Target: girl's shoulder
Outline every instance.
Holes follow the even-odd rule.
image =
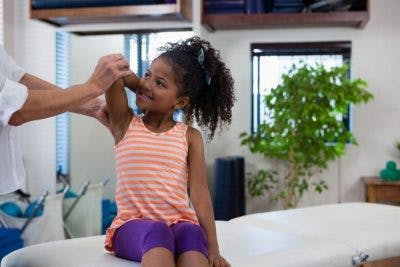
[[[189,145],[194,142],[203,142],[203,140],[201,132],[197,129],[193,127],[189,126],[187,126],[187,130],[186,134],[187,140]]]
[[[182,122],[176,122],[175,126],[173,128],[179,131],[181,131],[185,133],[188,131],[189,126],[186,124]]]

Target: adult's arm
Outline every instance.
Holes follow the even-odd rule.
[[[72,111],[92,99],[104,93],[110,86],[116,80],[132,73],[127,62],[121,54],[112,54],[102,57],[99,61],[93,73],[87,82],[77,85],[72,86],[64,90],[56,86],[33,75],[26,74],[21,78],[19,82],[28,88],[28,96],[26,101],[21,108],[12,115],[9,121],[10,125],[17,126],[29,121],[50,117],[66,111]]]
[[[105,101],[98,98],[94,98],[82,104],[72,105],[67,111],[75,113],[92,117],[96,119],[108,128],[110,127],[109,123],[108,112],[107,107]],[[64,90],[35,76],[29,74],[25,74],[20,81],[22,84],[29,85],[30,90],[57,90],[61,92]],[[41,94],[42,95],[45,93],[41,92]],[[49,94],[52,95],[52,93]],[[13,121],[10,122],[13,123]]]
[[[105,126],[109,129],[110,129],[110,121],[109,116],[108,107],[104,99],[95,98],[79,106],[71,108],[69,111],[72,112],[79,114],[84,115],[95,118],[96,119]]]

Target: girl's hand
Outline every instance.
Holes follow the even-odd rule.
[[[211,252],[209,251],[208,257],[210,265],[210,267],[230,267],[231,265],[217,252]]]

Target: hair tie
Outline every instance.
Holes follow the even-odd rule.
[[[200,65],[205,72],[206,76],[206,81],[207,85],[210,85],[211,81],[211,77],[208,73],[204,66],[204,59],[205,57],[203,48],[200,48],[199,54],[197,59]]]

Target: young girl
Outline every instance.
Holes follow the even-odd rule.
[[[182,123],[173,121],[173,115],[176,110],[183,109],[187,121],[191,122],[195,119],[199,125],[207,127],[209,139],[213,138],[217,125],[231,122],[231,110],[234,102],[233,81],[229,71],[221,61],[218,52],[207,42],[197,37],[192,37],[182,42],[169,44],[163,48],[163,52],[153,61],[143,78],[139,79],[133,75],[117,81],[106,93],[106,100],[109,107],[111,127],[115,140],[115,152],[117,173],[116,200],[118,208],[118,214],[107,231],[105,243],[106,249],[114,252],[119,257],[135,261],[141,261],[142,266],[176,266],[218,266],[225,267],[230,265],[219,253],[215,224],[210,194],[208,189],[202,137],[199,131]],[[136,117],[128,106],[124,85],[136,92],[136,104],[144,112]]]

